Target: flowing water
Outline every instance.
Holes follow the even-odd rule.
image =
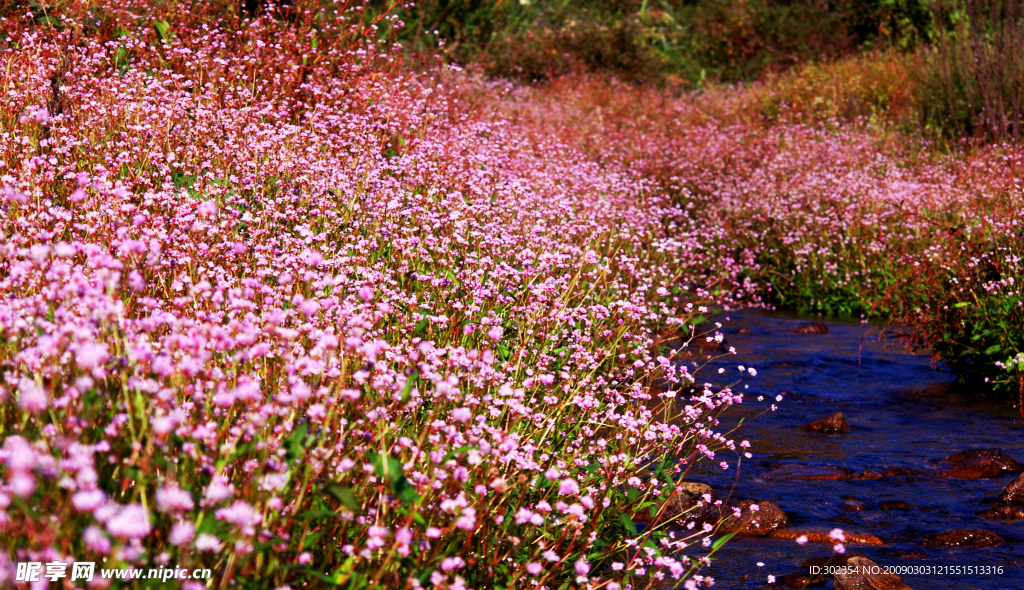
[[[753,459],[743,459],[737,476],[736,455],[720,457],[733,463],[727,471],[700,474],[690,479],[710,484],[719,495],[775,502],[789,515],[791,526],[827,531],[836,528],[875,535],[886,543],[882,546],[848,544],[847,550],[861,552],[883,566],[1003,566],[1002,575],[902,575],[903,581],[915,590],[998,589],[1024,588],[1024,521],[990,520],[974,515],[996,501],[1013,476],[974,480],[953,479],[936,475],[945,456],[967,449],[996,448],[1024,463],[1024,419],[1008,404],[969,398],[955,391],[948,371],[932,369],[928,356],[905,354],[900,346],[879,347],[876,335],[864,338],[872,327],[858,323],[826,322],[828,334],[801,334],[788,331],[811,320],[792,315],[746,311],[733,314],[720,330],[739,353],[703,370],[714,372],[721,367],[738,376],[737,364],[756,368],[758,375],[737,386],[750,398],[765,395],[765,402],[745,404],[730,411],[730,420],[754,416],[779,394],[778,409],[746,422],[735,437],[752,441]],[[702,572],[715,577],[719,588],[787,587],[780,581],[769,587],[767,577],[796,573],[806,559],[831,555],[831,545],[809,543],[801,547],[792,540],[737,536],[726,545],[716,562]],[[770,470],[786,463],[864,471],[901,468],[912,474],[872,480],[821,480],[765,478]],[[983,529],[1000,535],[1007,543],[989,548],[922,546],[924,536],[955,529]],[[841,410],[852,428],[841,435],[803,431],[806,422]],[[883,510],[882,502],[908,502],[912,508]],[[831,576],[823,587],[832,588]]]

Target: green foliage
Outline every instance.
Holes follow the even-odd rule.
[[[900,302],[897,321],[915,331],[913,344],[928,348],[950,366],[961,381],[983,387],[987,385],[1002,393],[1018,399],[1024,388],[1024,297],[1021,289],[1024,284],[1024,271],[1020,264],[1024,251],[1024,228],[1012,223],[995,223],[986,219],[951,227],[943,244],[915,256],[912,263],[907,265],[899,283],[891,289],[891,298]]]
[[[894,46],[903,49],[911,49],[932,36],[932,13],[925,0],[849,0],[848,9],[848,30],[856,42],[872,48],[880,44]]]
[[[1024,4],[1019,0],[980,0],[965,3],[960,0],[937,3],[934,43],[923,55],[917,72],[919,95],[923,122],[931,129],[950,137],[974,137],[996,141],[1019,140],[1024,126]]]
[[[432,51],[440,45],[458,62],[479,64],[487,74],[527,81],[550,78],[579,70],[607,72],[627,80],[657,80],[698,85],[711,81],[729,82],[760,77],[766,72],[784,69],[822,57],[849,55],[863,46],[912,49],[930,35],[931,15],[922,0],[842,0],[831,2],[768,0],[588,0],[581,2],[558,0],[506,1],[502,0],[427,0],[399,13],[408,25],[403,42],[418,52]]]

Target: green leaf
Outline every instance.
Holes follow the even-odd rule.
[[[396,496],[404,503],[408,505],[417,502],[420,498],[415,487],[403,476],[399,476],[393,481],[392,488]]]
[[[1002,345],[996,344],[989,347],[985,350],[985,355],[990,355],[998,352],[1001,350],[1001,346]]]
[[[302,512],[297,516],[300,518],[313,520],[324,519],[343,519],[342,515],[337,512],[328,510],[307,510]]]
[[[304,421],[294,428],[285,443],[286,452],[285,459],[290,464],[304,456],[305,452],[305,444],[308,431],[308,426]]]
[[[654,472],[662,478],[666,482],[669,493],[675,490],[675,482],[671,476],[666,469],[666,462],[662,461],[658,466]]]
[[[307,549],[312,547],[316,540],[318,538],[324,534],[324,531],[316,531],[309,534],[301,540],[300,545],[300,551]]]
[[[970,302],[960,302],[956,304],[953,306],[956,308],[962,308],[966,307],[970,305]]]
[[[733,532],[725,535],[719,538],[712,543],[711,550],[714,551],[718,549],[734,536],[738,533],[737,532]]]
[[[619,516],[626,530],[632,535],[635,536],[639,533],[635,525],[631,519],[627,514],[624,513]]]
[[[469,450],[477,448],[471,445],[465,445],[448,452],[443,458],[441,463],[444,463],[455,458],[463,453],[467,452]]]
[[[378,476],[385,479],[393,481],[402,476],[402,466],[401,462],[393,457],[375,453],[370,454],[371,465],[372,463]]]
[[[410,399],[411,395],[411,391],[418,375],[418,371],[413,371],[413,373],[409,375],[406,381],[401,394],[401,399],[402,403],[406,403]]]
[[[336,483],[326,485],[325,490],[340,501],[354,513],[359,514],[360,510],[360,505],[353,492],[350,488]]]
[[[163,20],[154,21],[153,26],[157,33],[160,40],[163,41],[167,41],[169,37],[170,25],[167,21]]]
[[[345,583],[351,575],[355,564],[355,556],[351,555],[347,559],[328,581],[333,584],[338,585]]]

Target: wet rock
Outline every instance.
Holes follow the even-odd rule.
[[[804,430],[821,432],[826,433],[845,432],[850,428],[846,420],[845,415],[841,412],[836,412],[828,416],[816,419],[804,425]]]
[[[850,479],[853,480],[864,481],[862,480],[876,481],[884,478],[885,476],[881,473],[874,471],[860,471],[851,474]]]
[[[816,543],[834,544],[837,542],[829,536],[829,532],[817,530],[811,530],[799,528],[789,528],[776,531],[771,534],[771,538],[790,539],[796,539],[802,536],[806,536],[809,542]],[[845,544],[885,545],[884,541],[877,536],[865,533],[860,533],[844,530]]]
[[[1020,520],[1024,519],[1024,506],[1014,505],[1002,505],[1000,506],[994,506],[992,509],[976,513],[976,516],[989,519],[998,520]]]
[[[856,512],[864,510],[864,504],[858,501],[847,501],[840,504],[840,509],[844,512]]]
[[[747,328],[739,328],[736,332],[736,333],[741,334],[752,334],[756,333],[754,331]]]
[[[730,502],[727,508],[722,510],[723,518],[720,530],[725,533],[736,532],[749,535],[764,536],[789,525],[789,519],[779,506],[771,502],[765,501],[742,500]],[[738,520],[734,514],[733,508],[738,508],[742,511]],[[753,505],[757,505],[757,510],[750,510]]]
[[[961,479],[976,479],[989,478],[1012,473],[1021,473],[1024,469],[1016,460],[996,449],[976,449],[959,452],[947,457],[943,460],[953,465],[953,467],[941,473],[946,476]]]
[[[883,545],[886,543],[880,538],[872,534],[853,532],[844,530],[845,542],[847,544]]]
[[[959,479],[983,479],[997,477],[1006,473],[1004,466],[992,461],[982,459],[953,466],[952,468],[942,471],[943,476]]]
[[[1011,471],[1018,473],[1024,471],[1024,466],[1021,466],[1018,462],[1008,455],[997,449],[970,449],[947,456],[943,460],[954,465],[979,459],[984,459],[997,460],[1006,464]]]
[[[813,566],[838,566],[845,565],[852,557],[864,557],[864,554],[859,552],[847,552],[844,554],[835,554],[828,557],[818,557],[805,560],[801,566],[803,569],[808,570]]]
[[[789,331],[789,332],[803,334],[822,334],[829,333],[829,330],[827,326],[821,323],[816,323],[812,322],[800,326]]]
[[[1003,502],[1024,504],[1024,474],[1019,476],[1005,488],[1001,498]]]
[[[668,502],[662,514],[670,519],[681,519],[685,522],[694,521],[699,523],[717,521],[720,514],[719,507],[713,504],[719,497],[709,485],[693,482],[676,482],[677,489],[674,495]],[[711,499],[709,503],[704,495],[708,495]]]
[[[901,558],[914,559],[927,559],[928,555],[920,551],[910,551],[900,555]]]
[[[855,556],[848,559],[846,563],[848,569],[834,575],[834,590],[911,590],[897,575],[887,573],[874,561],[866,557]]]
[[[851,474],[850,471],[844,468],[828,466],[808,466],[796,464],[788,464],[781,467],[774,469],[765,475],[766,479],[770,480],[789,479],[805,479],[830,480],[849,479]]]
[[[892,510],[910,510],[915,509],[913,505],[909,503],[901,501],[884,501],[879,504],[879,507],[883,510],[887,511]]]
[[[915,475],[909,469],[901,467],[893,467],[887,466],[880,468],[883,474],[889,477],[893,477],[909,475]]]
[[[935,546],[942,545],[980,548],[997,546],[1003,544],[1004,540],[997,534],[987,531],[979,529],[970,529],[966,530],[959,530],[949,531],[927,537],[923,540],[923,544],[927,546]]]
[[[828,579],[825,575],[813,575],[803,572],[799,572],[782,576],[779,580],[784,586],[795,589],[799,589],[822,586],[827,583]]]

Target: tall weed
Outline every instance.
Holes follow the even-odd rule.
[[[1020,140],[1024,121],[1024,4],[1019,0],[960,0],[936,4],[936,37],[931,47],[922,52],[918,72],[919,100],[924,123],[931,128],[954,137],[968,137],[1000,142]]]

